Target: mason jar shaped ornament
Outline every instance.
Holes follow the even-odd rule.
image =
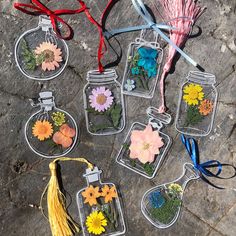
[[[92,170],[87,168],[85,176],[87,181],[87,187],[79,191],[76,198],[79,211],[80,218],[82,231],[84,236],[99,235],[105,236],[116,235],[123,235],[126,230],[123,214],[119,197],[116,187],[113,183],[101,183],[100,177],[101,171],[96,167]]]
[[[69,153],[75,145],[77,140],[78,134],[78,130],[77,125],[73,117],[67,112],[63,110],[56,107],[54,102],[54,98],[51,92],[40,92],[39,95],[39,103],[36,104],[32,103],[32,106],[36,107],[40,107],[40,109],[30,117],[26,123],[25,128],[25,136],[27,143],[32,151],[39,155],[43,157],[50,158],[60,157],[65,155]]]
[[[66,66],[68,61],[69,53],[68,47],[66,43],[63,39],[58,38],[56,34],[53,29],[50,19],[46,16],[39,16],[39,22],[37,27],[33,29],[27,31],[20,36],[15,45],[15,58],[17,66],[22,73],[29,79],[45,81],[50,80],[58,76],[62,73]]]
[[[89,71],[87,75],[87,80],[88,82],[85,86],[83,91],[84,101],[84,106],[86,122],[87,130],[90,134],[95,135],[107,135],[116,134],[120,132],[124,129],[125,125],[125,112],[123,96],[121,93],[121,86],[117,79],[118,77],[115,70],[109,69],[101,73],[97,70]]]
[[[127,58],[126,65],[123,77],[122,86],[122,93],[128,95],[147,98],[153,98],[160,71],[163,55],[163,51],[160,47],[158,41],[157,43],[158,37],[156,31],[151,31],[155,37],[155,40],[151,42],[144,40],[148,30],[142,30],[140,38],[137,38],[134,43],[133,41],[129,46],[127,54]]]
[[[185,188],[189,181],[199,179],[199,174],[192,164],[188,163],[185,163],[183,172],[182,176],[172,182],[157,186],[148,190],[142,198],[141,205],[141,210],[146,219],[156,227],[162,229],[167,228],[174,224],[177,220],[180,213],[183,197],[184,192]]]
[[[134,122],[131,127],[116,158],[117,163],[151,180],[155,176],[157,172],[164,160],[165,156],[169,149],[171,145],[171,138],[166,134],[159,130],[163,129],[163,124],[169,124],[171,121],[171,116],[166,113],[160,114],[157,109],[153,107],[149,107],[147,110],[147,114],[149,118],[149,123],[146,125],[138,122]]]
[[[214,85],[216,83],[214,74],[200,72],[196,71],[191,71],[188,75],[186,80],[181,87],[180,93],[177,113],[175,123],[176,130],[181,133],[193,136],[207,136],[211,132],[213,124],[215,113],[217,101],[217,91]]]

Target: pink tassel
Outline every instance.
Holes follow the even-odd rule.
[[[202,8],[198,5],[196,0],[159,0],[159,1],[163,8],[166,19],[170,25],[176,28],[178,30],[170,30],[170,38],[178,47],[182,47],[186,42],[189,34],[193,25],[203,12],[206,8]],[[176,51],[172,46],[169,46],[169,50],[165,65],[164,66],[160,81],[161,106],[159,108],[159,112],[163,113],[166,109],[165,105],[164,88],[164,81],[171,68],[172,64]]]

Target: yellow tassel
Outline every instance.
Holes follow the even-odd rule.
[[[65,203],[65,197],[61,191],[59,187],[59,185],[57,177],[57,162],[60,161],[77,161],[85,163],[88,165],[88,168],[93,169],[93,165],[83,158],[73,158],[61,157],[63,158],[58,158],[49,164],[50,171],[51,173],[51,177],[48,184],[43,193],[41,199],[41,206],[42,204],[42,199],[47,190],[48,219],[50,224],[52,235],[53,236],[72,236],[74,233],[79,232],[79,228],[72,218],[71,218],[67,212],[66,206]],[[42,206],[41,207],[42,211],[43,210]]]

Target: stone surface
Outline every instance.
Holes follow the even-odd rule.
[[[97,67],[96,57],[97,53],[98,37],[96,28],[85,18],[83,14],[65,17],[75,30],[74,40],[69,41],[70,55],[69,63],[64,73],[54,80],[45,83],[33,81],[25,78],[17,69],[14,58],[14,44],[17,38],[25,31],[37,25],[37,18],[18,12],[12,8],[13,1],[1,0],[0,5],[0,100],[1,108],[0,115],[1,143],[0,152],[1,156],[0,165],[1,169],[0,176],[0,235],[15,236],[51,236],[49,225],[47,221],[40,212],[39,205],[41,194],[48,181],[49,175],[48,165],[50,161],[40,158],[30,151],[24,139],[24,124],[35,109],[30,106],[28,98],[36,98],[40,91],[53,90],[58,107],[65,109],[75,117],[80,129],[80,141],[69,155],[73,157],[84,156],[97,165],[103,170],[103,179],[117,184],[121,193],[127,227],[126,236],[183,235],[220,236],[224,235],[231,236],[235,235],[236,193],[230,189],[235,187],[235,179],[225,180],[213,180],[216,184],[229,188],[229,190],[217,190],[201,181],[196,181],[190,184],[186,190],[184,198],[184,205],[177,223],[167,230],[159,230],[152,226],[142,215],[140,209],[141,198],[145,191],[154,186],[177,178],[182,172],[182,165],[190,159],[180,141],[180,135],[176,132],[173,124],[164,130],[173,138],[173,144],[159,173],[153,180],[146,179],[115,163],[115,159],[125,136],[132,122],[137,121],[146,122],[145,111],[148,106],[152,105],[158,107],[159,103],[159,97],[158,88],[152,100],[128,97],[126,101],[127,113],[127,124],[125,130],[116,136],[98,137],[89,135],[86,130],[83,108],[83,98],[82,93],[87,71]],[[214,73],[217,78],[217,87],[219,94],[218,105],[213,130],[209,136],[199,139],[201,161],[216,159],[225,163],[236,164],[236,96],[236,71],[236,34],[235,30],[236,16],[236,0],[202,0],[201,4],[208,8],[196,23],[203,31],[198,37],[189,39],[184,50],[209,72]],[[65,163],[61,166],[62,178],[68,198],[69,210],[74,219],[79,222],[78,213],[75,198],[76,192],[87,184],[82,177],[84,166],[70,163]],[[176,64],[174,73],[168,75],[166,82],[166,99],[168,111],[174,118],[176,113],[179,90],[183,79],[192,68],[181,56]],[[131,1],[119,0],[107,18],[107,29],[136,25],[143,23],[134,10]],[[120,35],[110,40],[111,45],[115,50],[109,47],[104,59],[104,64],[119,61],[116,67],[121,79],[126,59],[126,48],[139,35],[138,31]],[[99,19],[107,1],[103,0],[97,1],[91,0],[86,2],[89,6],[95,18]],[[53,8],[67,7],[77,8],[79,4],[75,1],[64,1],[44,1],[50,7],[57,5]],[[226,169],[225,174],[230,174],[232,170]],[[153,8],[151,0],[146,2]],[[29,4],[29,0],[20,1]],[[122,53],[122,57],[116,55]]]

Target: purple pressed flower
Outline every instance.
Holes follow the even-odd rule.
[[[106,87],[98,87],[92,90],[92,94],[89,97],[90,106],[95,109],[95,110],[99,112],[103,112],[111,107],[114,98],[110,90],[105,88]]]

